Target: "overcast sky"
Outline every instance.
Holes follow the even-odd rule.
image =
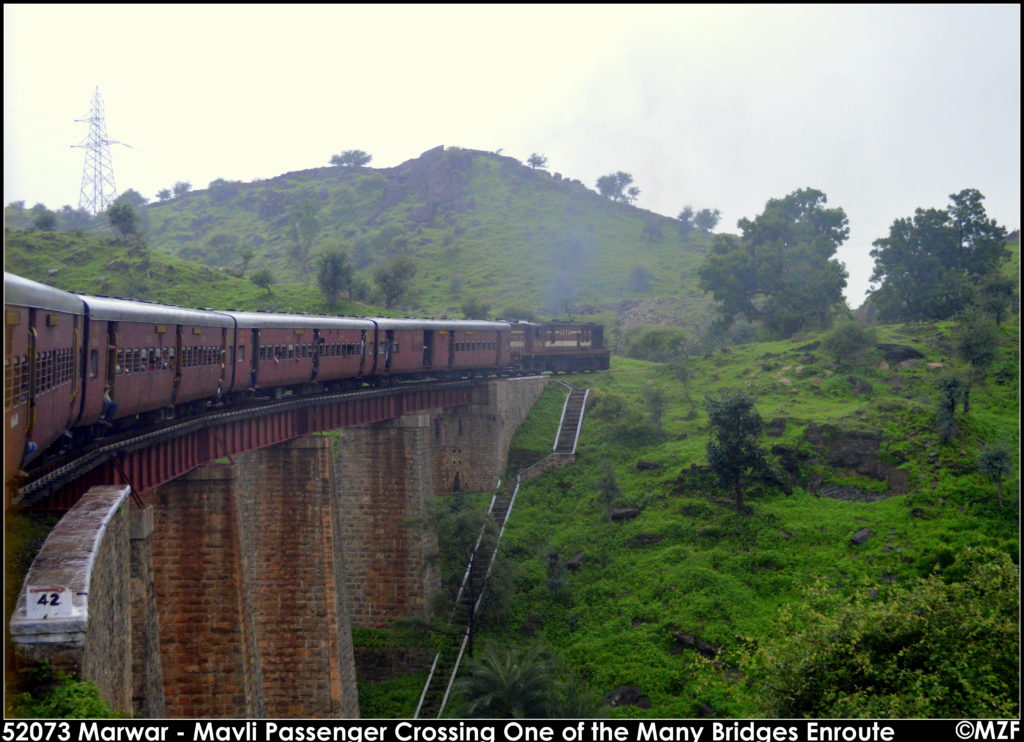
[[[85,150],[69,147],[86,139],[90,99],[99,86],[110,138],[132,145],[111,147],[118,191],[134,188],[148,198],[182,179],[201,189],[216,178],[246,181],[328,164],[330,156],[349,148],[368,151],[372,167],[392,167],[438,145],[498,151],[524,161],[533,151],[548,156],[549,168],[592,187],[599,176],[622,169],[642,191],[636,205],[674,218],[686,204],[721,209],[720,231],[735,231],[736,221],[762,212],[765,202],[803,187],[819,188],[850,217],[850,238],[839,254],[849,271],[848,301],[859,306],[869,282],[871,242],[918,207],[946,207],[949,194],[971,186],[985,194],[988,214],[1012,230],[1020,223],[1020,5],[807,6],[665,5],[246,5],[4,5],[4,201],[78,206]]]

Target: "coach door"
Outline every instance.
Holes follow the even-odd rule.
[[[432,357],[434,341],[434,330],[424,330],[423,339],[423,350],[422,367],[429,368],[432,364]]]

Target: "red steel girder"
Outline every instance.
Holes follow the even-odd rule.
[[[92,486],[127,483],[138,493],[145,493],[198,467],[220,458],[231,457],[287,441],[311,433],[370,424],[398,418],[406,413],[471,404],[474,400],[474,387],[468,385],[451,388],[442,386],[404,390],[389,390],[383,395],[353,395],[276,410],[255,410],[251,416],[211,420],[209,425],[150,443],[144,447],[118,452],[116,456],[57,488],[32,507],[38,510],[67,511]]]

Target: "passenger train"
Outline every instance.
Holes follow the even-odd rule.
[[[609,354],[600,324],[568,322],[539,323],[456,320],[367,318],[203,310],[67,292],[5,272],[5,483],[10,485],[47,450],[72,449],[109,432],[199,413],[206,409],[286,396],[390,385],[402,379],[437,379],[523,373],[596,371],[609,368]]]

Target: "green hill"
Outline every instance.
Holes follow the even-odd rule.
[[[251,269],[270,268],[282,281],[307,282],[292,224],[294,215],[307,208],[315,220],[309,256],[334,246],[346,249],[367,285],[374,266],[400,254],[409,254],[417,264],[416,288],[401,307],[407,313],[458,316],[461,303],[470,298],[486,299],[495,315],[514,309],[555,316],[571,312],[627,324],[666,315],[696,336],[713,315],[710,299],[698,289],[695,273],[711,238],[698,230],[682,239],[675,220],[604,198],[577,181],[525,166],[511,158],[485,152],[441,147],[389,169],[328,167],[292,173],[248,184],[216,181],[210,186],[145,208],[149,244],[155,249],[214,266],[240,268],[243,248],[253,249]]]
[[[854,362],[839,364],[823,349],[821,333],[787,341],[733,346],[691,361],[685,385],[672,366],[614,357],[611,371],[569,379],[593,390],[575,464],[527,482],[519,493],[500,553],[490,608],[474,641],[478,649],[543,646],[597,698],[628,685],[650,705],[600,705],[610,716],[654,718],[801,716],[933,716],[1018,714],[1018,513],[1018,319],[1002,326],[998,356],[974,391],[969,414],[957,413],[959,434],[945,445],[935,432],[936,382],[943,374],[966,371],[953,354],[955,323],[879,326],[879,344]],[[783,484],[751,486],[747,502],[753,512],[740,515],[705,470],[709,429],[703,399],[731,389],[750,393],[767,427],[760,443],[770,453]],[[514,440],[510,458],[516,469],[549,453],[566,390],[551,383]],[[365,715],[410,715],[420,689],[410,678],[362,689]],[[961,605],[950,597],[981,573],[964,565],[981,553],[1011,578],[1010,591],[972,595]],[[1013,469],[1004,482],[1007,504],[1000,507],[996,484],[977,469],[982,448],[998,442],[1012,451]],[[653,389],[664,391],[660,426],[654,422]],[[901,607],[925,599],[921,621]],[[804,706],[786,696],[786,690],[804,693]],[[932,594],[949,590],[948,604]],[[618,491],[608,495],[609,473]]]

